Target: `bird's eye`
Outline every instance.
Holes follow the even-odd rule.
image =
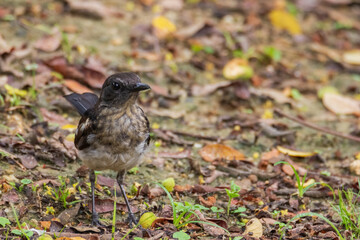
[[[120,84],[117,82],[112,82],[112,88],[115,90],[119,90],[120,88]]]

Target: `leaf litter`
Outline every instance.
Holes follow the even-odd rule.
[[[358,119],[359,115],[359,24],[357,17],[359,9],[354,1],[329,1],[324,5],[318,1],[181,1],[94,1],[84,4],[78,1],[5,1],[0,4],[0,158],[0,215],[11,222],[0,230],[0,235],[31,232],[37,236],[43,232],[67,239],[110,239],[114,202],[114,173],[102,172],[97,175],[97,209],[107,225],[103,228],[91,227],[88,169],[82,166],[72,142],[79,117],[61,96],[73,92],[98,92],[107,75],[120,71],[137,71],[144,82],[153,86],[154,91],[140,96],[139,101],[150,118],[153,145],[140,168],[129,171],[126,189],[137,217],[148,210],[158,217],[149,229],[151,236],[159,238],[180,236],[193,239],[239,237],[247,239],[278,239],[284,233],[287,239],[310,238],[341,238],[349,233],[358,234],[339,220],[340,192],[345,191],[358,196],[359,152],[356,142],[360,139]],[[116,200],[116,236],[120,238],[128,233],[128,239],[150,236],[126,225],[126,208],[122,201]],[[286,225],[291,218],[303,213],[319,213],[326,217],[340,230],[341,236],[326,222],[316,217],[295,220]],[[167,180],[175,180],[170,195],[177,208],[173,209],[165,191],[153,183]],[[186,213],[181,222],[191,221],[186,226],[174,225],[173,212],[189,208],[197,215]],[[233,180],[240,188],[229,202],[228,194]],[[285,160],[289,165],[274,165]],[[306,189],[300,197],[301,186]],[[16,224],[17,217],[22,227]]]

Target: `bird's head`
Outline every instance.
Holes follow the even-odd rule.
[[[139,76],[134,73],[130,72],[123,73],[117,73],[110,76],[106,79],[103,85],[100,97],[100,105],[105,106],[119,106],[121,105],[135,103],[139,92],[145,90],[150,89],[150,86],[144,83],[141,83]]]

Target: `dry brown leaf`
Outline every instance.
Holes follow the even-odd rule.
[[[223,88],[228,86],[233,83],[230,81],[223,81],[216,83],[212,84],[208,84],[203,86],[197,85],[193,85],[191,91],[193,96],[205,96],[210,94],[221,88]]]
[[[210,207],[214,206],[214,205],[216,202],[216,197],[214,196],[210,196],[206,198],[208,199],[205,199],[201,196],[199,196],[199,200],[201,204],[202,204],[206,207]]]
[[[244,232],[244,236],[245,235],[249,234],[251,237],[258,238],[262,237],[263,233],[262,225],[259,219],[255,218],[253,218],[247,223],[246,228]],[[251,232],[251,236],[250,234]]]
[[[65,79],[64,81],[64,85],[71,90],[76,93],[83,94],[81,93],[89,92],[93,92],[89,88],[74,80],[69,79]]]
[[[359,101],[337,94],[331,93],[325,93],[322,100],[325,107],[332,112],[336,114],[359,114],[360,112],[360,105]]]
[[[208,162],[212,162],[215,160],[219,160],[223,159],[230,160],[245,160],[245,155],[235,149],[225,145],[221,144],[208,144],[199,151],[200,156],[206,161]]]
[[[61,36],[60,32],[56,32],[56,33],[51,35],[47,35],[41,38],[37,41],[35,43],[34,47],[45,52],[52,52],[58,49],[61,43]]]

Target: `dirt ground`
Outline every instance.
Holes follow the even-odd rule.
[[[356,239],[360,239],[360,201],[358,177],[360,173],[360,2],[356,0],[301,0],[297,1],[233,0],[108,0],[104,1],[46,0],[1,0],[0,8],[0,239],[280,239]],[[91,194],[87,167],[82,165],[73,142],[76,128],[80,117],[63,96],[72,92],[99,94],[104,81],[111,73],[135,71],[152,89],[141,94],[138,101],[150,120],[151,146],[139,167],[128,171],[126,178],[126,190],[136,217],[153,216],[140,222],[139,226],[131,227],[127,222],[127,210],[115,181],[116,171],[97,172],[96,208],[105,227],[91,226]],[[159,184],[164,184],[169,196]]]

